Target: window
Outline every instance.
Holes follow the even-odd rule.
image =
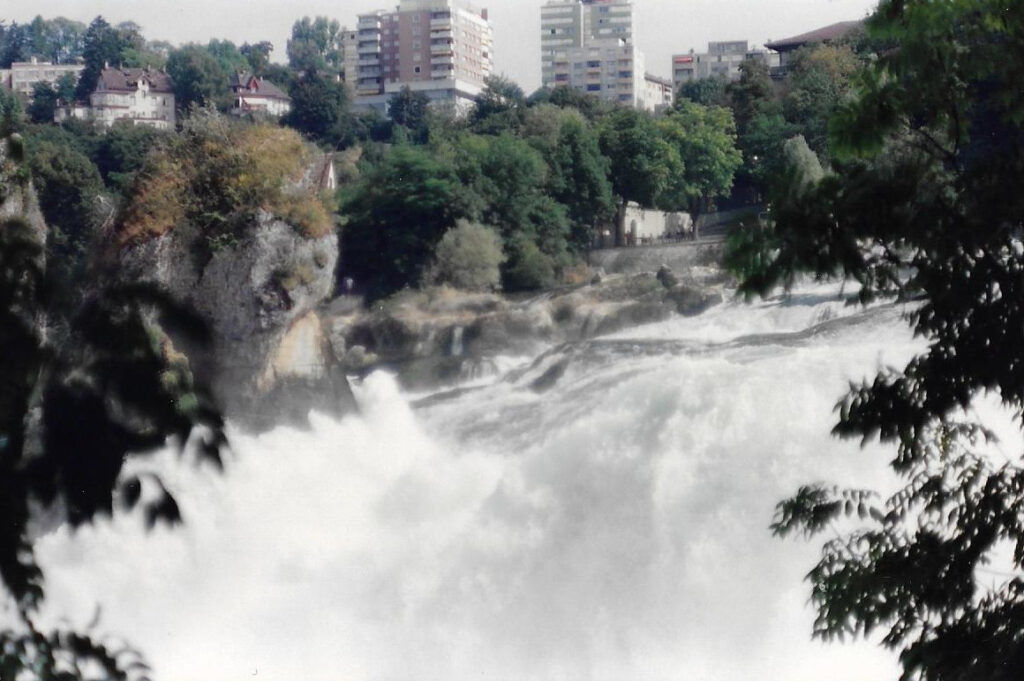
[[[414,69],[414,73],[418,74],[421,73],[421,67],[419,66],[415,66]]]
[[[601,85],[599,84],[588,84],[586,87],[587,91],[600,91],[601,89]]]

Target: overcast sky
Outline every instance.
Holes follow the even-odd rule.
[[[292,22],[304,15],[325,15],[352,26],[358,13],[395,6],[396,0],[3,0],[0,19],[28,22],[39,13],[46,18],[61,16],[87,22],[99,14],[112,23],[130,20],[140,24],[147,39],[163,39],[174,43],[205,42],[212,38],[228,39],[238,44],[269,39],[275,46],[274,60],[282,61]],[[863,18],[878,0],[635,0],[637,11],[636,41],[647,58],[647,70],[659,76],[671,76],[670,55],[692,49],[703,52],[709,40],[748,40],[752,45],[791,36],[839,21]],[[488,7],[494,32],[496,70],[516,80],[528,93],[540,85],[539,25],[541,0],[477,0],[474,4]]]

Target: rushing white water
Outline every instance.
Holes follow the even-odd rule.
[[[375,374],[356,387],[363,414],[337,421],[315,416],[309,433],[283,428],[256,438],[234,434],[234,453],[224,476],[176,462],[168,454],[155,463],[179,497],[187,526],[146,535],[137,516],[120,517],[72,535],[58,531],[38,543],[49,584],[48,612],[82,626],[102,603],[101,629],[123,636],[143,650],[164,681],[277,680],[529,680],[887,681],[895,677],[895,656],[869,642],[827,645],[809,640],[813,617],[803,576],[818,557],[818,544],[771,538],[768,528],[776,502],[805,482],[828,480],[853,485],[892,486],[885,468],[890,452],[830,438],[834,406],[849,384],[886,364],[901,365],[918,348],[894,307],[860,311],[835,302],[835,289],[808,287],[788,301],[730,302],[703,315],[637,329],[605,340],[564,347],[492,382],[414,406],[388,375]],[[557,363],[564,372],[545,391],[531,389],[533,382]]]

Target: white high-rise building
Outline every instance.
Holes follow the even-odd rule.
[[[541,9],[542,83],[544,87],[570,86],[603,99],[648,109],[650,100],[646,95],[644,57],[633,41],[633,0],[550,0]]]

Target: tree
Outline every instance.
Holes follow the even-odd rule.
[[[254,44],[246,42],[239,48],[239,52],[245,57],[249,65],[249,68],[254,75],[263,76],[267,68],[270,64],[270,55],[273,50],[273,45],[268,41],[261,41]]]
[[[610,105],[606,102],[591,94],[567,85],[561,85],[551,89],[547,102],[553,105],[563,108],[572,108],[577,110],[592,123],[608,112]]]
[[[125,195],[130,187],[136,172],[143,168],[148,153],[163,141],[168,141],[172,133],[147,126],[115,125],[108,130],[99,140],[92,151],[91,157],[107,185],[116,189],[120,194]]]
[[[345,221],[342,231],[342,276],[352,277],[371,300],[387,296],[405,287],[418,285],[438,243],[447,230],[454,226],[456,219],[467,215],[461,186],[452,166],[421,148],[396,145],[378,166],[367,172],[343,201],[341,211]]]
[[[36,123],[53,123],[58,100],[58,94],[51,84],[47,82],[38,82],[33,85],[32,92],[32,98],[26,109],[26,112],[31,120]]]
[[[569,227],[564,208],[545,193],[547,169],[542,156],[525,141],[507,134],[496,137],[468,135],[461,139],[457,150],[456,169],[472,203],[472,216],[482,222],[496,228],[507,245],[519,241],[527,241],[535,245],[549,261],[549,268],[554,269],[569,263],[568,244]],[[510,248],[510,257],[505,269],[515,268],[517,255],[522,249]]]
[[[47,22],[47,49],[46,56],[52,63],[73,63],[84,55],[84,38],[87,28],[85,24],[62,17],[58,17]]]
[[[549,185],[552,198],[566,207],[567,216],[571,224],[570,242],[575,251],[587,250],[593,242],[598,222],[614,217],[615,209],[608,161],[601,153],[597,136],[583,121],[568,118],[561,124],[556,145],[551,149],[548,158],[550,173]]]
[[[26,133],[26,152],[41,210],[50,228],[46,245],[51,280],[60,284],[55,296],[76,295],[81,291],[82,278],[88,265],[88,254],[92,246],[101,218],[98,202],[103,186],[99,173],[88,157],[69,142],[63,142],[69,135],[37,136],[29,129]]]
[[[391,97],[388,104],[388,113],[393,124],[405,128],[409,133],[413,142],[419,144],[426,143],[429,137],[429,125],[428,117],[429,99],[424,92],[412,92],[408,86],[404,86],[400,91]]]
[[[27,27],[14,22],[3,31],[0,37],[0,68],[9,68],[13,62],[22,61],[27,61],[31,55],[31,38]]]
[[[695,225],[700,214],[705,212],[714,197],[728,194],[732,186],[734,176],[742,161],[742,157],[735,145],[736,139],[734,122],[730,110],[715,106],[708,107],[684,100],[657,123],[664,138],[676,153],[681,165],[681,171],[672,175],[659,198],[660,206],[675,210],[689,210]]]
[[[489,227],[459,219],[455,227],[446,231],[435,249],[433,262],[423,279],[430,284],[446,284],[465,291],[490,291],[499,287],[501,279],[500,267],[505,260],[500,237]]]
[[[853,386],[840,407],[836,435],[891,442],[897,451],[890,466],[906,485],[882,503],[874,493],[810,484],[779,505],[773,529],[780,534],[830,532],[832,521],[845,516],[861,526],[828,540],[809,578],[817,617],[813,633],[824,639],[882,631],[884,645],[899,651],[904,679],[915,681],[1010,681],[1024,669],[1024,465],[989,455],[986,426],[970,416],[979,396],[990,395],[1018,420],[1024,405],[1024,358],[1019,329],[1024,328],[1024,258],[1020,244],[1024,223],[1024,96],[1019,85],[1024,55],[1006,47],[1024,44],[1024,15],[1019,4],[982,0],[883,0],[868,25],[875,38],[897,42],[858,81],[855,98],[841,105],[831,122],[833,171],[799,188],[784,217],[777,215],[748,264],[744,291],[765,291],[799,271],[851,277],[861,284],[857,300],[893,297],[918,300],[908,320],[928,347],[901,369],[884,369],[874,379]]]
[[[342,41],[343,35],[339,21],[319,16],[312,20],[306,16],[293,24],[291,36],[287,43],[286,50],[291,68],[309,74],[333,70],[337,73],[341,69],[344,57]]]
[[[43,233],[20,216],[0,220],[0,355],[0,582],[13,601],[21,624],[0,632],[0,673],[4,678],[37,680],[71,678],[66,668],[98,670],[108,678],[127,678],[138,669],[139,655],[110,647],[86,634],[65,630],[42,633],[32,621],[45,595],[44,575],[35,558],[34,541],[39,532],[31,526],[39,509],[59,514],[76,529],[119,508],[141,510],[148,526],[181,523],[181,516],[171,491],[158,476],[131,474],[124,466],[131,459],[166,446],[170,437],[183,451],[195,427],[204,430],[195,457],[219,467],[225,439],[223,422],[204,389],[193,378],[187,361],[177,353],[167,332],[172,329],[179,339],[205,342],[205,331],[197,318],[155,289],[101,283],[100,276],[91,281],[91,293],[65,308],[68,298],[54,298],[53,268],[48,266]],[[29,175],[17,173],[17,143],[9,137],[0,156],[0,173],[13,173],[19,191],[29,191]]]
[[[173,81],[176,107],[186,112],[194,106],[200,107],[213,106],[226,110],[230,105],[229,73],[214,56],[203,46],[191,44],[172,51],[167,60],[167,71]]]
[[[610,178],[616,201],[616,221],[615,242],[617,246],[625,245],[625,215],[628,202],[635,202],[645,207],[654,207],[666,188],[670,177],[681,171],[678,155],[664,139],[650,115],[627,107],[615,111],[603,120],[599,129],[599,139],[602,152],[610,161]]]
[[[344,85],[330,78],[308,70],[302,77],[295,81],[289,91],[292,102],[291,110],[283,119],[284,123],[304,133],[316,141],[331,147],[338,148],[351,143],[353,122],[349,107],[349,96]]]
[[[824,44],[799,50],[794,57],[787,76],[787,92],[783,101],[784,109],[787,120],[796,125],[810,147],[824,159],[829,158],[828,139],[828,120],[852,84],[852,78],[861,66],[860,61],[849,46]]]
[[[87,29],[83,38],[83,56],[86,66],[80,75],[75,97],[84,101],[95,89],[102,71],[107,66],[120,66],[122,57],[122,50],[125,45],[122,34],[99,15],[92,21]]]
[[[478,132],[486,134],[500,134],[504,132],[517,132],[521,124],[526,104],[524,92],[516,83],[503,76],[488,76],[485,80],[485,87],[477,97],[470,117],[474,128]]]
[[[725,106],[729,100],[728,89],[729,83],[724,77],[714,76],[685,82],[680,87],[676,101],[686,100],[703,105],[710,105]],[[745,65],[752,61],[746,61],[740,65],[741,73]]]

